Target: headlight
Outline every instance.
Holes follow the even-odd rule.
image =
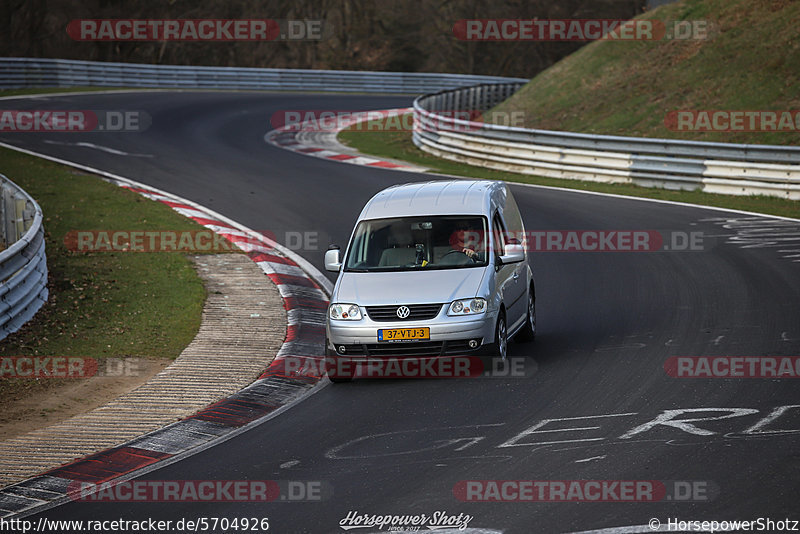
[[[451,316],[468,315],[472,315],[484,313],[486,310],[486,300],[482,298],[473,298],[471,299],[467,299],[457,300],[451,303],[447,314]]]
[[[356,321],[362,319],[360,308],[355,304],[333,303],[329,308],[329,317],[334,320],[347,320]]]

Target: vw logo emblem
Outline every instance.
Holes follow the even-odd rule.
[[[396,313],[399,318],[403,319],[407,318],[410,314],[410,309],[406,306],[400,306],[399,308],[398,306]]]

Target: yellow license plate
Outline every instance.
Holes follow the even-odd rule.
[[[427,326],[423,328],[386,329],[378,329],[378,341],[381,342],[403,341],[420,340],[430,340],[430,330]]]

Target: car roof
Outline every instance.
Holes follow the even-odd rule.
[[[396,185],[383,190],[370,199],[362,210],[358,220],[421,215],[461,215],[473,214],[488,215],[491,211],[491,200],[494,195],[505,195],[505,186],[503,182],[484,180],[438,180],[440,181],[418,182]]]

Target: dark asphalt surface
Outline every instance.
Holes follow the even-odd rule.
[[[513,186],[529,230],[650,230],[704,233],[704,251],[612,253],[535,252],[532,262],[537,284],[538,336],[533,344],[511,343],[510,358],[524,363],[525,376],[451,380],[363,380],[326,387],[279,416],[220,445],[144,476],[149,480],[252,479],[322,481],[331,492],[320,502],[228,503],[70,503],[40,514],[59,519],[194,519],[200,517],[269,517],[270,532],[344,532],[338,523],[352,511],[370,514],[466,513],[474,517],[467,526],[506,532],[567,532],[647,523],[651,519],[710,520],[800,517],[797,505],[800,471],[800,391],[793,379],[678,379],[667,376],[662,365],[671,356],[800,356],[800,266],[774,246],[744,248],[726,241],[730,232],[710,218],[743,218],[738,214],[563,191]],[[2,141],[113,172],[191,199],[257,230],[270,231],[282,241],[287,232],[317,232],[318,248],[297,251],[322,271],[322,258],[329,241],[344,245],[361,208],[370,195],[392,184],[432,177],[346,165],[298,155],[264,143],[272,112],[289,109],[372,109],[410,105],[411,99],[396,97],[190,92],[53,97],[45,100],[2,102],[5,109],[145,109],[154,119],[146,133],[0,134]],[[651,503],[461,502],[453,493],[460,480],[535,480],[698,480],[712,490],[710,499],[686,502],[675,499]],[[686,424],[643,426],[668,410],[698,410],[672,413],[674,419],[714,419]],[[752,427],[779,406],[794,406],[754,434]],[[545,419],[555,420],[538,428],[551,431],[518,436]],[[78,142],[120,150],[132,155],[113,154]]]

